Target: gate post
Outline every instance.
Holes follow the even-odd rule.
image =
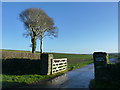
[[[40,59],[41,57],[41,61],[40,70],[41,68],[40,73],[43,75],[50,75],[52,70],[51,71],[51,66],[52,62],[51,61],[53,58],[53,54],[41,54]]]
[[[106,72],[107,64],[109,60],[108,59],[108,54],[105,52],[94,52],[93,56],[94,62],[95,76],[95,80],[102,79],[104,78]]]

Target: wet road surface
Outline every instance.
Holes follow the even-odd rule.
[[[27,86],[24,88],[88,88],[89,86],[90,80],[93,79],[94,79],[94,64],[90,64],[88,65],[83,67],[79,69],[73,70],[66,73],[51,80],[38,83]]]

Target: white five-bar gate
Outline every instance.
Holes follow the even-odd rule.
[[[52,69],[52,74],[53,74],[63,71],[67,69],[67,58],[63,58],[59,59],[52,59],[51,63],[52,65],[51,69],[52,67],[51,71]]]

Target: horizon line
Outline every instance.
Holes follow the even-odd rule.
[[[94,54],[92,53],[78,53],[76,52],[77,53],[72,52],[74,53],[70,52],[58,52],[52,51],[54,52],[48,51],[42,53],[58,53],[71,54]],[[30,50],[26,50],[14,49],[0,49],[1,50],[7,50],[20,51],[25,51],[32,52]],[[114,53],[120,53],[116,51],[117,52],[109,52],[109,54]],[[35,51],[39,53],[41,51]],[[98,51],[99,52],[105,52],[103,51]],[[94,51],[94,52],[98,52],[96,51]]]

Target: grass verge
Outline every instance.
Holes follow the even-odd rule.
[[[89,64],[93,63],[93,60],[88,60],[90,61],[86,61],[80,62],[76,64],[73,63],[69,64],[68,65],[68,71],[77,69]]]
[[[46,80],[54,78],[60,75],[61,75],[67,71],[63,71],[63,72],[52,75],[39,75],[35,74],[31,75],[3,75],[5,74],[1,75],[0,76],[1,78],[2,76],[2,81],[1,80],[0,82],[2,82],[2,89],[3,88],[10,88],[15,87],[22,86],[34,83],[39,82],[43,80]]]

